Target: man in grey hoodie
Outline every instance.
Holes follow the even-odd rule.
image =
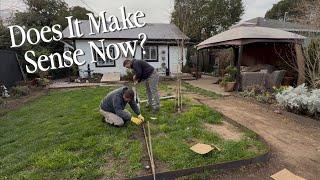
[[[134,91],[125,86],[120,88],[119,88],[109,93],[102,101],[100,105],[100,112],[104,117],[106,122],[113,125],[118,126],[123,126],[126,122],[130,121],[137,125],[139,125],[143,123],[144,122],[144,118],[141,114],[140,109],[137,104],[134,100]],[[133,117],[129,112],[125,110],[127,103],[129,104],[132,109],[138,117]]]
[[[136,83],[144,82],[146,86],[146,88],[148,99],[148,106],[152,106],[151,107],[154,113],[158,112],[160,107],[160,103],[158,91],[159,76],[157,72],[154,68],[154,67],[145,61],[141,60],[137,60],[133,59],[134,60],[125,60],[123,64],[123,66],[129,69],[133,69],[133,70],[135,74],[133,78],[134,82]]]

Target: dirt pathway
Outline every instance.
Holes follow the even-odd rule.
[[[310,119],[297,116],[292,116],[277,114],[271,109],[258,104],[247,101],[241,98],[233,97],[226,97],[216,100],[202,99],[201,102],[211,107],[232,119],[254,131],[266,139],[267,142],[271,145],[272,157],[270,161],[265,165],[254,170],[251,168],[246,170],[242,168],[241,173],[227,173],[219,176],[224,179],[226,178],[235,179],[249,177],[258,178],[256,177],[267,179],[274,173],[286,168],[298,175],[299,175],[308,179],[320,179],[320,122]]]

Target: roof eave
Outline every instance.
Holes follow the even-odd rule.
[[[237,39],[225,41],[217,42],[213,43],[201,44],[196,45],[198,51],[199,50],[211,47],[228,46],[238,46],[250,44],[255,43],[292,43],[301,44],[304,42],[305,38],[293,39],[264,39],[266,38],[259,39],[253,38],[255,39]]]

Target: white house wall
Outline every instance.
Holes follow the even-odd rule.
[[[96,63],[91,63],[92,58],[91,55],[91,50],[87,40],[76,40],[75,44],[77,49],[81,49],[84,51],[85,55],[83,56],[79,56],[79,60],[80,62],[84,61],[86,62],[83,66],[79,66],[79,74],[81,78],[87,77],[88,73],[86,71],[88,67],[88,63],[90,67],[90,70],[92,70],[92,73],[100,73],[102,74],[110,72],[118,72],[122,75],[121,76],[125,75],[127,70],[123,66],[123,62],[126,58],[122,56],[116,61],[116,66],[114,67],[96,67]],[[173,73],[177,73],[178,59],[180,59],[180,48],[177,47],[179,46],[172,46],[171,44],[168,49],[168,46],[169,45],[157,45],[158,47],[158,62],[150,62],[148,63],[157,69],[161,68],[161,63],[165,63],[168,68],[168,64],[170,64],[170,72]],[[134,59],[142,59],[141,47],[138,44],[137,48]],[[110,44],[113,43],[119,43],[124,41],[114,40],[106,40],[105,43],[105,47]],[[186,62],[186,58],[187,50],[188,49],[184,48],[184,61],[183,59],[184,65]],[[94,41],[94,42],[98,47],[102,47],[100,41]],[[168,63],[168,50],[169,48],[169,58],[170,58]]]

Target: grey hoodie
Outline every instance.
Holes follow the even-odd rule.
[[[102,101],[100,106],[102,110],[113,113],[119,116],[120,117],[125,121],[130,121],[132,116],[131,114],[125,111],[124,110],[127,104],[128,103],[124,101],[123,97],[124,91],[128,89],[129,88],[125,86],[120,88],[119,88],[109,93],[108,94]],[[138,115],[142,114],[141,113],[139,108],[137,104],[133,99],[132,101],[128,102],[133,111]]]

